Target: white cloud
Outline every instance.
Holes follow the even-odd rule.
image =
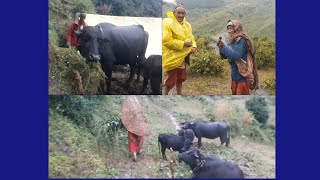
[[[171,4],[177,5],[177,2],[174,0],[162,0],[163,2]]]

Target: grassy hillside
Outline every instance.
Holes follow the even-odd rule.
[[[215,36],[224,32],[226,29],[225,25],[229,19],[239,19],[243,24],[246,32],[252,37],[275,37],[275,0],[252,0],[246,1],[242,0],[230,0],[208,1],[204,0],[200,1],[186,0],[181,0],[185,5],[188,10],[187,13],[187,20],[192,24],[194,33],[195,35],[203,37],[203,36],[208,37]],[[166,12],[173,8],[166,3],[163,8],[163,17],[166,17]]]
[[[87,177],[94,178],[166,178],[171,177],[168,168],[169,162],[162,159],[159,153],[157,138],[159,133],[176,133],[177,124],[187,119],[193,121],[198,119],[209,120],[221,120],[229,122],[231,126],[231,148],[219,147],[220,143],[218,139],[214,140],[204,139],[201,151],[204,155],[215,154],[226,160],[234,160],[243,170],[247,177],[275,177],[275,163],[275,137],[274,133],[275,119],[275,98],[271,96],[263,97],[266,101],[269,115],[268,122],[268,127],[260,127],[259,123],[255,121],[253,114],[246,109],[245,104],[252,97],[232,96],[137,96],[148,120],[148,124],[152,132],[151,136],[145,138],[143,153],[139,157],[137,164],[131,160],[127,145],[127,131],[121,126],[119,117],[120,105],[125,96],[50,96],[49,123],[49,178],[83,178]],[[188,178],[192,175],[187,165],[181,163],[174,166],[176,178]],[[167,150],[167,155],[170,160],[170,154]]]

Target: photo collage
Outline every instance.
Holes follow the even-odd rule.
[[[49,68],[48,91],[49,95],[48,172],[49,178],[131,178],[135,179],[146,178],[237,178],[276,178],[276,25],[275,0],[62,0],[49,0],[49,40],[48,64]]]

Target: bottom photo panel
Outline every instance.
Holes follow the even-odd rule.
[[[275,178],[276,170],[276,121],[275,96],[186,96],[143,96],[128,95],[96,96],[62,95],[49,95],[49,101],[48,158],[49,178]]]

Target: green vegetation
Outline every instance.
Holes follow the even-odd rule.
[[[247,101],[246,102],[246,107],[248,110],[248,111],[252,112],[256,120],[263,125],[265,125],[266,124],[269,117],[267,107],[267,103],[264,97],[257,96],[255,96],[253,97]]]
[[[224,71],[223,64],[224,62],[220,60],[220,58],[214,50],[210,45],[210,40],[203,38],[199,38],[197,41],[197,50],[196,54],[192,56],[192,62],[191,60],[190,70],[191,72],[201,74],[215,76],[220,76],[224,75],[225,69]]]
[[[275,63],[276,49],[274,40],[273,40],[270,38],[265,37],[263,38],[253,38],[256,49],[255,60],[256,58],[256,64],[258,69],[267,68],[275,68]]]
[[[137,96],[145,114],[152,132],[151,136],[145,138],[145,144],[142,155],[139,155],[139,163],[134,163],[129,157],[130,153],[127,146],[127,131],[121,126],[119,115],[121,102],[126,96],[49,96],[49,178],[82,178],[86,177],[95,178],[115,178],[119,177],[126,178],[134,177],[139,178],[170,178],[169,162],[161,159],[157,141],[159,133],[176,133],[175,123],[183,122],[186,118],[192,121],[199,119],[225,121],[231,124],[231,148],[219,147],[219,140],[203,139],[203,146],[200,151],[205,155],[212,154],[218,155],[223,159],[236,161],[244,171],[247,177],[273,177],[272,170],[274,166],[269,167],[266,171],[266,164],[262,161],[266,158],[272,158],[274,150],[274,136],[275,131],[273,122],[269,120],[266,126],[262,126],[246,108],[245,102],[251,97],[207,96]],[[175,178],[187,178],[192,176],[189,167],[183,163],[175,165]],[[274,97],[264,97],[269,108],[274,109]],[[171,160],[171,153],[167,150],[167,157]],[[245,148],[249,143],[251,148]],[[263,156],[260,160],[260,151]]]
[[[86,63],[84,58],[74,49],[62,48],[52,44],[49,48],[49,94],[78,94],[78,86],[75,79],[76,77],[76,71],[78,71],[82,78],[82,82],[84,94],[97,94],[101,92],[100,85],[104,80],[105,76],[99,64],[95,63],[89,64]]]
[[[112,163],[104,160],[99,153],[99,149],[101,148],[93,135],[82,126],[77,125],[72,121],[74,120],[62,115],[56,111],[50,108],[49,113],[49,178],[83,178],[88,177],[92,178],[113,177],[117,175],[118,173],[116,169],[112,168]]]
[[[93,0],[94,5],[95,4],[98,14],[106,15],[125,16],[146,17],[161,17],[161,1],[159,0],[129,0],[131,1],[125,0]]]

